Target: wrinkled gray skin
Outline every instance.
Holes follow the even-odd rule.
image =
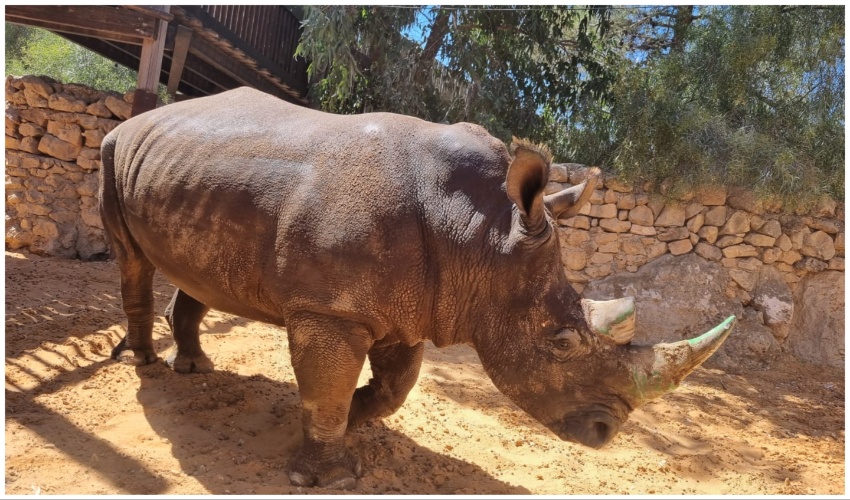
[[[506,395],[561,438],[597,447],[609,442],[635,406],[678,383],[680,376],[658,380],[653,349],[614,345],[590,331],[577,294],[565,279],[552,218],[541,193],[548,180],[548,157],[532,147],[519,147],[513,159],[504,145],[474,124],[440,125],[390,113],[336,116],[292,105],[257,91],[245,88],[171,105],[128,120],[103,139],[100,210],[120,267],[123,305],[128,318],[128,334],[112,354],[124,362],[140,365],[154,362],[152,277],[156,268],[179,288],[166,312],[177,347],[167,361],[177,373],[210,372],[214,366],[200,348],[198,327],[209,307],[287,328],[292,361],[303,404],[304,447],[289,466],[292,484],[350,488],[361,474],[360,461],[343,446],[346,427],[397,411],[416,381],[426,339],[439,347],[462,343],[473,345],[493,382]],[[368,355],[374,375],[367,386],[356,388],[356,381]]]

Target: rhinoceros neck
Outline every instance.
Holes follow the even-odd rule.
[[[431,340],[438,347],[459,344],[472,344],[480,329],[487,328],[489,314],[484,310],[492,303],[488,300],[487,292],[492,282],[491,277],[471,265],[467,265],[462,262],[452,262],[443,267],[436,279],[434,289]]]

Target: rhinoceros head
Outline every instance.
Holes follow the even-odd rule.
[[[706,333],[691,340],[644,346],[632,345],[635,323],[635,300],[629,297],[608,301],[582,300],[566,279],[553,219],[575,215],[590,196],[598,180],[599,169],[592,170],[584,183],[546,197],[542,191],[548,181],[549,158],[545,150],[519,143],[508,171],[504,189],[514,205],[510,240],[503,272],[514,276],[510,299],[486,333],[474,341],[485,369],[497,387],[519,406],[561,438],[596,448],[608,443],[635,408],[672,390],[715,351],[731,332],[736,317],[731,316]]]

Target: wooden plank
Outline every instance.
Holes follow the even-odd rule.
[[[288,48],[288,52],[283,54],[282,57],[283,61],[288,72],[292,73],[292,71],[294,60],[293,56],[299,40],[300,35],[297,29],[287,25],[288,29],[286,33],[286,36],[283,41],[282,45]]]
[[[244,40],[245,24],[245,6],[235,6],[235,22],[234,27],[232,30],[235,34]]]
[[[169,78],[167,86],[167,93],[172,96],[176,93],[182,76],[183,70],[190,45],[192,36],[192,30],[182,25],[178,25],[177,32],[175,38],[173,54],[169,71]]]
[[[38,26],[62,32],[84,34],[123,41],[130,39],[141,39],[155,36],[154,29],[158,20],[147,15],[121,8],[100,6],[44,6],[22,5],[5,5],[5,15],[7,21],[21,24]]]
[[[220,17],[222,25],[227,29],[232,31],[232,6],[228,5],[222,6],[221,17]]]
[[[100,39],[74,34],[60,33],[59,35],[75,43],[101,55],[130,69],[135,71],[138,66],[139,54],[141,49],[140,45],[126,43]]]
[[[269,37],[270,33],[271,11],[272,7],[268,5],[261,5],[258,14],[259,18],[258,23],[256,37],[254,45],[257,47],[261,54],[268,57],[270,54],[270,50],[271,46]]]
[[[286,30],[285,19],[282,11],[278,9],[275,16],[275,27],[272,39],[274,42],[274,50],[270,58],[275,61],[282,61],[282,52],[285,48],[283,42],[283,37]],[[285,71],[285,64],[284,69]]]
[[[259,5],[256,5],[249,7],[248,12],[249,17],[246,38],[252,46],[256,47],[261,54],[262,52],[257,45],[259,45],[257,35],[261,21],[259,13],[262,7]]]
[[[288,72],[288,70],[285,59],[285,52],[287,51],[289,34],[291,27],[287,25],[283,15],[281,14],[278,20],[278,32],[276,38],[277,50],[274,60],[279,62],[284,69],[284,70]]]
[[[121,35],[113,32],[107,33],[102,31],[90,30],[82,28],[73,28],[63,25],[49,22],[32,20],[21,20],[7,16],[5,20],[11,23],[40,28],[54,32],[58,34],[77,35],[119,42],[127,43],[140,46],[142,43],[143,39],[134,35],[130,36]]]
[[[257,47],[255,36],[257,28],[257,12],[261,6],[246,6],[246,18],[245,29],[242,38],[248,42],[252,46]]]

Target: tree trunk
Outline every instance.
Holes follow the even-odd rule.
[[[690,26],[695,18],[693,14],[694,6],[692,5],[684,5],[678,7],[673,28],[673,36],[671,44],[671,51],[679,53],[683,51],[687,38],[687,33]]]
[[[427,69],[431,66],[444,42],[446,34],[448,33],[450,15],[448,11],[440,9],[431,27],[431,30],[425,44],[425,46],[417,64],[414,79],[417,82],[421,83],[426,73]]]

